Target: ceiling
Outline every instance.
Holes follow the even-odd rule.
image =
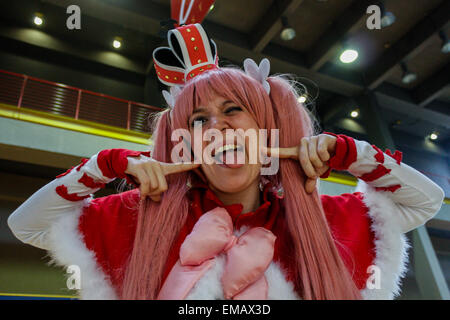
[[[366,28],[366,7],[378,1],[357,0],[217,0],[213,9],[206,18],[203,25],[218,45],[221,60],[225,63],[231,62],[240,65],[245,57],[251,57],[257,60],[263,57],[270,57],[273,73],[292,73],[307,79],[310,88],[316,85],[321,91],[314,105],[320,118],[326,118],[337,98],[350,98],[363,94],[369,90],[376,92],[396,107],[381,105],[389,121],[404,117],[403,125],[397,125],[396,129],[418,136],[423,136],[431,130],[439,130],[448,146],[450,134],[450,98],[449,75],[450,55],[440,52],[442,42],[437,34],[440,29],[450,34],[450,0],[385,0],[385,7],[396,15],[396,23],[379,31]],[[20,41],[16,33],[6,30],[10,28],[37,28],[31,23],[34,12],[42,12],[47,19],[41,30],[86,51],[92,49],[111,50],[111,40],[118,35],[124,39],[124,44],[119,53],[141,66],[129,71],[145,75],[152,70],[151,54],[154,48],[163,44],[164,40],[157,35],[160,30],[159,21],[170,18],[170,0],[137,1],[125,0],[41,0],[1,1],[0,8],[1,27],[4,31],[0,35],[2,39],[11,38]],[[67,16],[64,9],[71,4],[78,4],[82,11],[82,30],[71,31],[64,27]],[[354,64],[344,65],[336,58],[345,44],[358,48],[359,58]],[[296,30],[296,37],[290,41],[284,41],[280,38],[281,16],[286,16],[290,24]],[[408,84],[401,83],[402,73],[399,64],[402,60],[417,77],[415,82]],[[68,50],[60,49],[65,54],[73,54]],[[345,116],[337,113],[332,119]]]

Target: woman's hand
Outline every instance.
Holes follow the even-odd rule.
[[[168,189],[167,182],[165,176],[170,174],[182,172],[197,168],[201,164],[187,163],[166,163],[160,162],[142,155],[139,157],[127,157],[128,163],[125,173],[134,177],[139,186],[142,201],[148,196],[154,201],[161,201],[161,196],[160,194]]]
[[[287,148],[267,148],[268,155],[281,158],[289,158],[298,160],[307,178],[305,185],[305,189],[308,193],[312,193],[316,187],[317,179],[329,169],[327,162],[335,153],[336,143],[336,137],[326,134],[319,134],[319,135],[308,137],[303,137],[299,146]]]

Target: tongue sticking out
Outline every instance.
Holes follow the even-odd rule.
[[[219,166],[222,166],[234,169],[242,167],[244,164],[244,159],[242,151],[238,150],[228,150],[224,152],[219,156],[219,160],[218,162]]]

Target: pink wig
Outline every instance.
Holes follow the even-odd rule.
[[[176,104],[172,110],[162,112],[158,118],[154,132],[154,146],[153,157],[160,161],[171,162],[170,156],[174,143],[170,140],[172,130],[179,128],[188,129],[188,119],[197,105],[210,101],[217,95],[235,102],[248,110],[262,129],[279,129],[280,147],[287,147],[299,145],[301,137],[313,135],[312,122],[306,109],[297,102],[297,96],[293,87],[288,81],[280,77],[272,77],[268,79],[271,88],[270,97],[260,84],[238,69],[222,68],[198,76],[190,81],[178,96]],[[268,178],[274,183],[281,183],[285,191],[285,219],[294,247],[294,259],[293,264],[295,289],[303,299],[360,299],[360,294],[339,254],[327,223],[318,193],[307,194],[304,188],[305,176],[298,162],[291,160],[282,160],[277,175]],[[161,286],[166,262],[170,249],[186,219],[188,212],[188,205],[186,181],[193,172],[167,176],[169,188],[163,195],[160,204],[147,199],[140,207],[134,245],[124,279],[122,293],[123,299],[155,299]]]

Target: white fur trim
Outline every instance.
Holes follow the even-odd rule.
[[[376,256],[373,264],[378,267],[380,271],[380,289],[372,289],[366,288],[361,291],[362,297],[369,300],[383,300],[392,299],[400,293],[401,278],[406,274],[408,257],[407,252],[409,245],[405,236],[402,232],[396,215],[398,211],[394,202],[381,191],[377,191],[363,181],[359,181],[356,191],[363,192],[363,201],[368,208],[368,213],[372,221],[371,228],[375,234],[375,246]]]
[[[294,288],[294,284],[286,280],[285,274],[280,266],[277,262],[272,262],[269,266],[265,273],[266,278],[268,283],[268,300],[301,300]]]
[[[191,290],[185,300],[224,300],[223,290],[221,282],[221,276],[222,276],[225,264],[225,254],[221,254],[215,258],[215,263],[213,267],[207,271],[204,275],[194,286]]]
[[[86,248],[82,236],[78,230],[78,224],[81,211],[65,215],[58,219],[51,227],[48,236],[48,243],[50,247],[49,251],[51,256],[56,264],[62,266],[67,267],[71,265],[76,265],[80,268],[81,274],[81,288],[78,293],[81,299],[93,300],[102,299],[118,299],[110,282],[105,274],[97,263],[94,253]],[[84,202],[87,206],[90,199]]]

